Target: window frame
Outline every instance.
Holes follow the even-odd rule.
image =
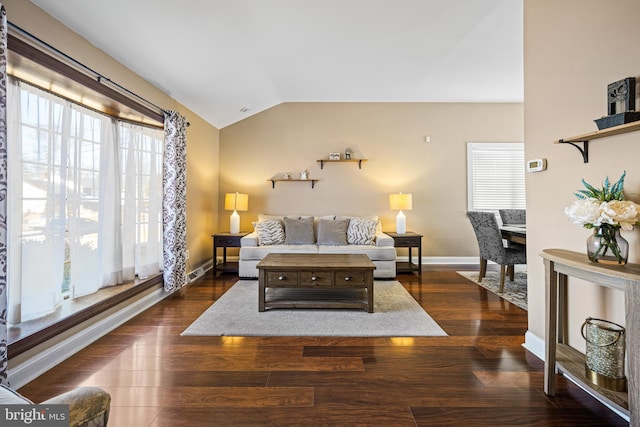
[[[8,74],[71,102],[107,115],[121,121],[141,126],[159,129],[164,129],[164,111],[158,107],[102,76],[40,40],[9,23],[8,46]],[[163,277],[162,272],[144,279],[136,279],[123,291],[105,298],[94,304],[79,309],[69,314],[63,314],[51,322],[21,328],[16,335],[9,330],[8,357],[11,359],[32,349],[89,320],[101,315],[130,299],[149,290],[163,287]]]

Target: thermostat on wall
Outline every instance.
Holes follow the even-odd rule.
[[[541,171],[546,170],[547,166],[547,160],[545,159],[534,159],[528,161],[526,166],[528,172],[537,172]]]

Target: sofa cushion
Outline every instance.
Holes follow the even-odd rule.
[[[375,246],[380,247],[395,247],[395,240],[390,236],[378,230],[375,235],[374,242]]]
[[[326,219],[320,219],[318,222],[318,231],[317,244],[322,245],[347,245],[347,230],[350,219],[338,219],[334,220]]]
[[[15,391],[9,388],[4,385],[0,385],[0,404],[4,405],[23,404],[34,404],[30,400],[24,397]]]
[[[340,246],[318,245],[318,253],[335,254],[365,254],[373,261],[396,261],[396,251],[394,247],[380,247],[372,245],[352,245]]]
[[[313,227],[313,217],[305,217],[298,219],[296,218],[284,217],[285,229],[285,239],[284,243],[288,245],[298,245],[313,244],[315,243],[315,239]]]
[[[269,220],[262,222],[254,222],[253,225],[258,237],[258,245],[272,245],[283,244],[285,240],[285,236],[282,224],[279,220]]]
[[[287,245],[283,244],[281,245],[245,247],[241,248],[240,253],[240,261],[259,260],[264,258],[268,253],[318,253],[318,246],[314,244],[310,245]]]
[[[349,225],[347,231],[347,240],[348,244],[363,245],[373,245],[378,224],[377,220],[359,217],[354,217],[349,221]]]

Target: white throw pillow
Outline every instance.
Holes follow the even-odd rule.
[[[275,219],[262,222],[254,222],[253,225],[258,237],[258,246],[283,244],[285,240],[285,235],[282,223],[278,220]]]
[[[361,245],[373,245],[378,224],[378,221],[366,218],[358,217],[352,217],[349,222],[349,225],[347,229],[347,240],[348,244]]]

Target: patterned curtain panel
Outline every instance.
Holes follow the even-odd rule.
[[[7,126],[7,111],[6,107],[7,93],[7,78],[6,73],[7,59],[6,55],[7,49],[7,20],[5,7],[0,3],[0,384],[9,385],[7,374],[8,358],[7,319],[7,293],[8,289],[7,282]]]
[[[187,123],[185,117],[174,111],[170,111],[165,114],[165,141],[163,171],[163,244],[164,266],[163,273],[165,290],[169,292],[177,289],[186,283],[186,133]]]

